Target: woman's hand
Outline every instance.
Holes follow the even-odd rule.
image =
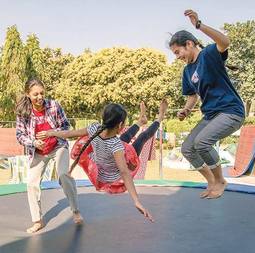
[[[199,21],[198,14],[192,10],[185,10],[184,15],[189,17],[191,22],[194,26],[196,26],[198,19]]]
[[[136,202],[135,205],[136,209],[137,208],[140,213],[144,215],[144,217],[148,218],[151,222],[154,222],[154,220],[150,213],[149,212],[149,211],[144,208],[140,202]]]
[[[34,143],[34,145],[37,149],[42,150],[43,150],[45,144],[43,140],[35,140]]]
[[[189,115],[190,111],[189,109],[185,108],[181,110],[177,113],[177,117],[178,117],[180,121],[182,121]]]

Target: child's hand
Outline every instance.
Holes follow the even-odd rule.
[[[144,216],[144,217],[148,218],[151,222],[154,222],[154,220],[150,213],[149,214],[148,210],[145,209],[140,202],[136,202],[135,205],[139,212],[143,214]]]
[[[34,143],[34,145],[37,149],[42,150],[43,150],[45,144],[43,140],[35,140]]]
[[[52,130],[47,130],[49,131],[42,131],[37,133],[36,135],[36,139],[44,140],[45,139],[49,137],[53,136],[55,135],[51,135],[56,131]]]
[[[36,135],[36,139],[41,140],[43,140],[47,138],[48,136],[48,135],[47,131],[40,131],[42,132],[38,132]]]

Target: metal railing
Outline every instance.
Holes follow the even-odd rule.
[[[68,119],[70,123],[73,128],[76,128],[77,124],[80,127],[86,127],[90,124],[96,121],[97,121],[97,119],[87,118],[68,118]],[[16,121],[0,121],[0,128],[15,128],[16,126]]]

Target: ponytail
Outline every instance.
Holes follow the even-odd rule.
[[[172,35],[170,42],[168,43],[169,47],[170,47],[175,44],[179,46],[183,46],[185,47],[188,40],[192,41],[195,45],[195,46],[199,46],[202,50],[204,47],[195,36],[191,33],[185,30],[181,30]],[[235,71],[239,70],[239,67],[232,65],[226,64],[225,66],[229,69],[233,71]]]
[[[235,65],[226,64],[225,66],[229,69],[233,71],[235,71],[240,70],[238,69],[240,68]]]
[[[23,95],[17,103],[16,110],[17,117],[18,116],[26,118],[30,117],[32,110],[32,105],[31,101],[29,97],[25,95]]]
[[[69,172],[70,174],[78,163],[80,159],[81,156],[86,149],[94,138],[96,138],[102,131],[106,129],[106,127],[107,126],[103,125],[99,127],[94,135],[91,136],[88,140],[82,147],[77,157],[73,163],[72,164],[70,168]]]
[[[202,49],[204,49],[204,47],[198,40],[196,45],[200,47]]]
[[[236,65],[225,64],[226,67],[230,70],[235,71],[239,70],[239,67],[235,66]],[[201,49],[204,49],[204,46],[197,40],[198,41],[194,41],[195,45],[199,46]]]
[[[81,156],[85,150],[94,138],[98,136],[103,130],[107,129],[111,129],[117,126],[122,122],[124,123],[126,119],[127,115],[127,113],[125,109],[119,104],[113,103],[109,103],[111,104],[106,105],[104,109],[102,117],[103,123],[97,130],[95,134],[91,136],[81,149],[79,154],[73,163],[70,168],[69,172],[70,174],[79,161]]]

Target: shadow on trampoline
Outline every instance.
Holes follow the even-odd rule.
[[[1,206],[0,253],[28,253],[32,252],[43,253],[67,253],[80,252],[97,253],[101,252],[108,253],[150,253],[154,252],[161,253],[190,253],[197,252],[218,253],[238,252],[247,253],[254,252],[253,235],[255,227],[255,223],[252,219],[255,207],[254,195],[230,192],[226,192],[222,198],[215,200],[199,200],[199,189],[168,187],[137,187],[142,202],[154,215],[156,222],[153,224],[143,218],[139,212],[134,208],[129,195],[125,194],[111,196],[103,193],[97,193],[91,188],[79,188],[79,200],[81,212],[85,219],[86,224],[82,226],[74,226],[68,204],[60,189],[43,191],[42,200],[43,208],[46,212],[44,218],[48,224],[39,234],[29,235],[23,232],[30,222],[29,210],[27,206],[26,193],[10,195],[1,197]],[[8,209],[8,215],[3,212]]]

